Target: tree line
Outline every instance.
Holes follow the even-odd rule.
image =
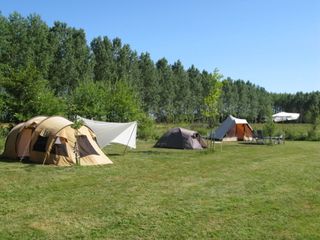
[[[192,122],[199,121],[214,124],[222,120],[229,114],[242,118],[246,118],[251,122],[261,122],[274,111],[296,111],[302,113],[301,122],[311,122],[320,112],[319,105],[320,93],[275,94],[267,92],[264,88],[255,85],[248,81],[238,80],[223,77],[216,68],[213,72],[200,70],[193,65],[186,70],[179,59],[171,64],[164,58],[154,62],[149,53],[145,52],[139,54],[130,48],[129,44],[123,44],[120,38],[96,37],[88,45],[84,30],[71,27],[65,23],[57,21],[50,27],[36,14],[25,17],[16,12],[6,17],[0,14],[0,120],[7,122],[16,122],[25,120],[36,115],[63,115],[71,118],[76,115],[99,120],[112,121],[125,121],[138,120],[145,123],[155,120],[161,122]]]

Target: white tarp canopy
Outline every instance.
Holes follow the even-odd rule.
[[[274,122],[278,122],[287,121],[297,120],[299,118],[300,114],[298,113],[290,113],[284,112],[280,112],[278,113],[277,113],[273,115],[272,116]]]
[[[131,148],[136,148],[136,140],[137,126],[137,122],[120,123],[108,122],[97,121],[84,118],[78,116],[77,119],[83,121],[85,125],[86,125],[92,129],[96,135],[97,141],[101,148],[102,148],[112,143],[117,143],[125,145]]]

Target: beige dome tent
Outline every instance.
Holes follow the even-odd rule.
[[[154,147],[165,148],[186,149],[202,149],[207,147],[207,145],[198,132],[178,127],[176,128],[171,129],[162,136],[155,145]]]
[[[53,117],[39,117],[32,119],[25,123],[17,125],[16,127],[11,130],[7,138],[5,149],[3,156],[11,159],[24,158],[28,157],[30,161],[37,163],[52,164],[63,166],[72,165],[76,163],[77,155],[81,165],[87,165],[108,164],[112,163],[97,145],[93,131],[86,126],[81,126],[80,129],[76,130],[71,127],[72,122],[62,117],[55,116]]]
[[[19,159],[28,158],[29,156],[29,150],[31,138],[32,134],[34,130],[41,121],[47,118],[48,117],[42,116],[37,116],[25,122],[20,123],[13,128],[9,133],[6,141],[5,148],[3,155],[4,156],[11,159]]]
[[[209,137],[212,139],[227,141],[235,141],[252,140],[254,133],[253,134],[253,129],[247,121],[246,119],[242,119],[236,118],[231,115],[216,129],[216,131]]]

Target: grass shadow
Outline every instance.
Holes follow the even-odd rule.
[[[0,162],[7,163],[16,163],[20,161],[18,160],[11,160],[3,158],[0,158]]]
[[[157,154],[166,153],[170,153],[170,151],[165,151],[149,150],[140,150],[136,151],[132,151],[131,153],[138,154]]]
[[[107,156],[121,156],[125,155],[125,153],[106,153]]]
[[[168,149],[164,150],[162,149],[160,150],[141,150],[133,151],[130,153],[137,154],[159,154],[157,155],[162,154],[173,154],[178,152],[176,151],[183,151],[183,149]]]
[[[33,165],[31,166],[40,165],[37,163],[35,163],[27,159],[20,160],[18,159],[9,159],[2,156],[0,156],[0,162],[9,163],[21,163],[27,165]]]
[[[257,145],[259,146],[264,145],[268,145],[266,143],[258,142],[240,142],[237,144],[244,145]]]
[[[5,157],[2,155],[0,155],[0,162],[15,163],[19,162],[19,159],[9,159]]]

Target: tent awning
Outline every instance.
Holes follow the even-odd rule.
[[[96,135],[97,141],[101,148],[102,148],[113,143],[118,143],[127,146],[131,148],[136,148],[136,140],[137,126],[137,122],[120,123],[110,122],[105,122],[92,120],[84,118],[79,116],[76,118],[85,122],[83,123],[92,129]]]

